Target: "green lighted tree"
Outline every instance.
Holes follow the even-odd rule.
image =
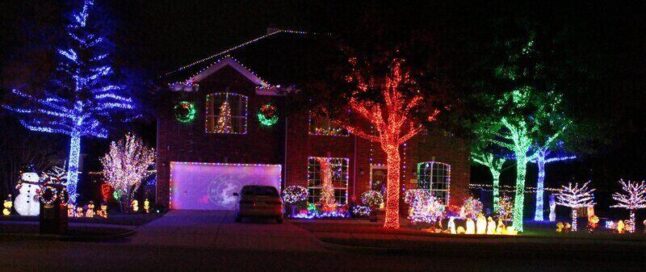
[[[493,211],[497,212],[499,210],[500,190],[500,176],[503,166],[506,161],[505,158],[496,154],[490,150],[490,139],[487,138],[487,134],[483,133],[477,133],[476,131],[477,137],[471,151],[471,160],[475,163],[479,164],[488,168],[492,176],[493,207]]]
[[[495,107],[495,116],[502,116],[499,120],[495,120],[489,124],[489,129],[495,136],[490,142],[513,152],[516,162],[516,186],[514,202],[513,225],[519,231],[523,231],[523,217],[526,171],[527,163],[534,159],[536,155],[532,148],[538,140],[543,139],[543,146],[551,146],[558,138],[565,127],[561,110],[561,95],[552,91],[540,92],[529,86],[525,86],[503,94],[492,102]]]

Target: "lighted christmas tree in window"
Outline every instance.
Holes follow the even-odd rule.
[[[320,165],[321,169],[320,174],[321,172],[322,189],[320,195],[320,202],[322,206],[322,211],[333,211],[335,208],[335,203],[334,188],[332,182],[332,167],[331,163],[328,158],[316,158]]]
[[[231,108],[227,99],[221,105],[219,110],[219,114],[217,119],[215,128],[215,132],[220,133],[232,133]]]

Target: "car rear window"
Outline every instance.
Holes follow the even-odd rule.
[[[269,196],[278,196],[278,192],[277,191],[274,187],[264,186],[247,186],[242,189],[242,194],[245,195],[250,195]]]

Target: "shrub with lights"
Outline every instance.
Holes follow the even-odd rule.
[[[408,219],[413,223],[426,223],[433,224],[445,218],[446,214],[446,207],[442,202],[442,201],[434,197],[430,191],[425,189],[410,189],[406,191],[404,201],[410,205]]]
[[[464,201],[462,206],[460,210],[460,217],[463,218],[472,219],[476,219],[478,215],[478,214],[482,213],[483,207],[483,205],[481,201],[473,197],[469,197],[464,200]]]
[[[382,194],[377,191],[371,190],[363,193],[362,192],[361,198],[362,204],[369,207],[373,209],[377,208],[383,205],[384,201]]]
[[[293,216],[297,214],[297,210],[305,209],[307,205],[307,199],[309,194],[306,188],[302,186],[296,185],[292,185],[285,188],[282,193],[282,197],[283,201],[287,204],[286,206],[290,212],[290,216]]]

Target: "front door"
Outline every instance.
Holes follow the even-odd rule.
[[[386,167],[383,165],[373,165],[375,164],[371,165],[370,180],[370,189],[376,191],[380,192],[385,198],[386,194],[386,189],[387,171]]]

